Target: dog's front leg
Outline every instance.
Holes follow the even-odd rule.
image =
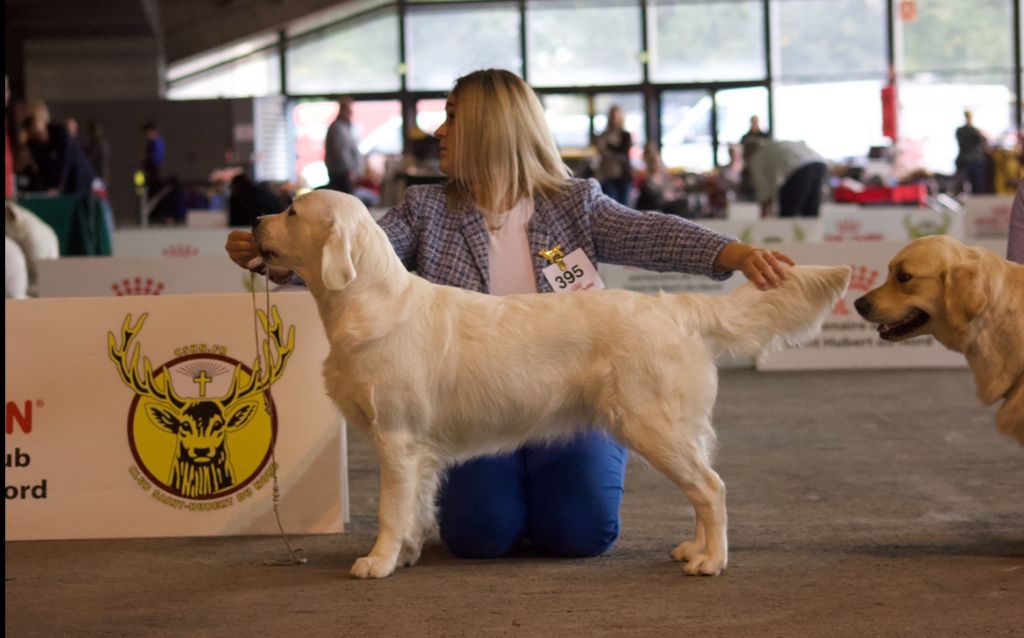
[[[410,537],[416,505],[417,481],[417,466],[414,455],[409,453],[411,445],[401,437],[380,435],[377,445],[381,466],[381,490],[378,515],[379,529],[375,545],[368,555],[356,560],[351,571],[352,576],[363,579],[386,577],[393,572],[397,564],[404,540]]]
[[[400,566],[412,566],[418,561],[426,537],[433,529],[436,519],[436,496],[440,478],[440,463],[434,455],[424,452],[417,460],[416,505],[415,517],[410,526],[410,531],[403,540],[399,561]]]

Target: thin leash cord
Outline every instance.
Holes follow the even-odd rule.
[[[281,536],[288,551],[289,557],[284,559],[264,559],[264,565],[278,566],[301,565],[308,562],[301,548],[293,548],[283,528],[279,512],[280,490],[276,471],[277,467],[275,451],[276,441],[276,436],[271,448],[272,497],[274,515]],[[258,318],[256,296],[256,274],[250,271],[250,287],[253,311],[254,337],[257,356],[260,357]],[[270,297],[270,285],[269,272],[265,270],[265,316],[269,323],[271,310]],[[271,384],[268,377],[267,385],[261,390],[264,394],[264,407],[268,414],[272,415],[269,392]],[[264,363],[269,373],[270,365],[269,360]]]

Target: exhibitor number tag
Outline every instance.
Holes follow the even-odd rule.
[[[545,277],[555,292],[569,292],[604,289],[605,286],[596,269],[582,249],[578,248],[570,254],[559,259],[542,270]]]

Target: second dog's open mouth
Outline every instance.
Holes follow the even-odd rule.
[[[884,323],[878,326],[879,336],[883,339],[891,341],[899,340],[908,334],[927,323],[930,317],[927,313],[921,310],[915,308],[902,318],[894,322],[886,324]]]

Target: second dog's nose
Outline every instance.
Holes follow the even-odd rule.
[[[867,316],[871,312],[872,308],[872,304],[869,298],[865,295],[855,300],[854,305],[859,314],[863,316]]]

